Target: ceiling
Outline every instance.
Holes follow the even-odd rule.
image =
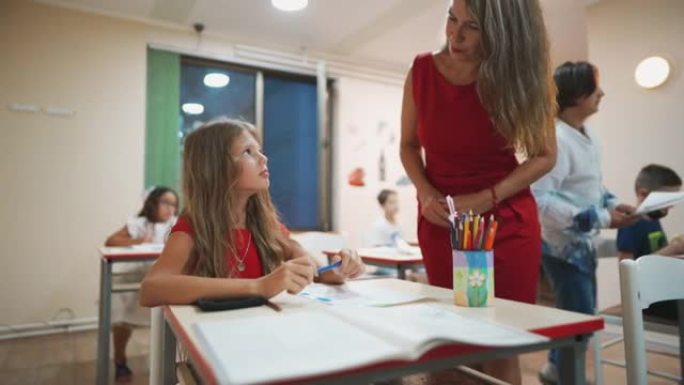
[[[403,71],[416,53],[436,49],[443,41],[443,28],[448,0],[310,0],[307,8],[300,12],[290,13],[281,12],[272,7],[269,0],[38,0],[39,2],[157,23],[173,24],[191,30],[193,23],[202,22],[205,27],[203,34],[223,37],[233,42],[292,52],[318,53],[382,69]],[[564,37],[563,46],[567,45],[577,21],[565,18],[568,7],[582,8],[600,0],[541,0],[552,37],[556,34]]]

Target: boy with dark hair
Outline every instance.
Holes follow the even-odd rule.
[[[627,259],[636,259],[644,255],[655,254],[670,256],[684,254],[684,240],[675,240],[669,244],[659,220],[667,215],[669,208],[665,208],[647,214],[648,218],[644,218],[629,226],[618,229],[617,245],[620,260]],[[643,168],[636,177],[635,189],[638,205],[653,191],[675,192],[680,190],[682,186],[682,180],[672,169],[660,165],[652,164]],[[648,309],[644,310],[644,314],[651,315],[672,320],[677,320],[676,301],[666,301],[652,304]]]

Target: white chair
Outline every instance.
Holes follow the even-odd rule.
[[[311,231],[312,232],[295,233],[291,234],[291,238],[296,241],[321,265],[326,265],[329,261],[323,251],[341,250],[345,245],[345,240],[343,236],[335,233]]]
[[[620,262],[620,282],[623,311],[623,328],[627,378],[629,385],[648,385],[647,375],[656,373],[647,371],[643,316],[641,311],[653,303],[668,300],[679,300],[680,366],[680,383],[684,374],[684,322],[684,265],[684,260],[676,258],[653,255],[647,255],[636,260],[624,260]],[[659,376],[672,379],[671,376]]]

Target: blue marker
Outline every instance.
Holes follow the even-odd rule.
[[[318,274],[320,274],[334,269],[340,266],[342,262],[341,260],[338,261],[329,265],[318,268],[317,273]]]

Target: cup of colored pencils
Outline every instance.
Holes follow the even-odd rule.
[[[493,303],[494,293],[494,265],[493,256],[494,242],[499,223],[492,214],[488,218],[472,213],[457,213],[452,197],[448,196],[447,201],[450,210],[449,221],[449,233],[452,252],[454,301],[456,305],[470,307],[484,307],[489,306]]]

